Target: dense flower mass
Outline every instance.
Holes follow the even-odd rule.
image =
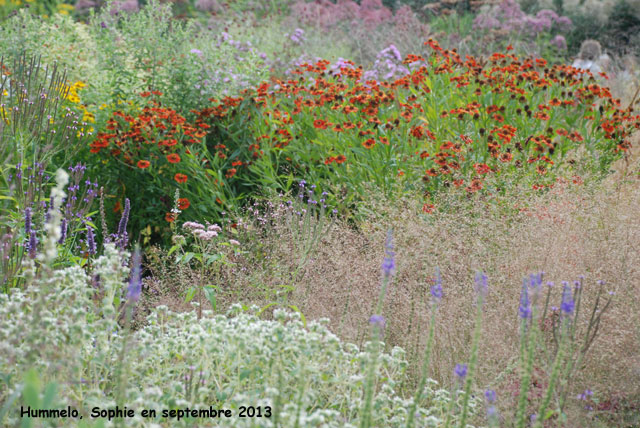
[[[253,92],[246,92],[237,103],[217,102],[215,109],[241,108],[240,100],[250,98],[260,111],[250,125],[256,141],[246,153],[238,146],[237,159],[246,168],[225,172],[226,178],[241,176],[250,182],[275,172],[274,161],[288,164],[287,169],[324,187],[343,185],[362,195],[364,182],[373,182],[387,190],[393,181],[407,187],[421,187],[425,195],[431,196],[445,188],[461,188],[470,193],[481,191],[495,192],[509,184],[508,175],[525,175],[533,190],[552,188],[559,177],[556,170],[572,170],[575,161],[568,162],[567,152],[583,144],[593,156],[585,161],[604,171],[610,163],[630,149],[630,132],[640,127],[640,116],[623,109],[608,88],[599,85],[589,72],[562,65],[549,66],[542,58],[520,58],[509,52],[496,52],[485,62],[469,56],[462,58],[453,50],[444,50],[435,40],[428,40],[431,56],[408,55],[402,62],[407,68],[390,81],[367,80],[363,70],[344,60],[338,68],[323,60],[301,65],[291,73],[302,78],[263,84]],[[396,61],[399,54],[390,46],[388,54]],[[218,115],[224,121],[229,121],[233,114]]]

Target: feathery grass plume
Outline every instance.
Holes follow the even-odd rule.
[[[462,413],[459,426],[465,428],[467,419],[469,415],[469,401],[471,397],[471,390],[473,382],[473,377],[477,363],[478,353],[478,348],[481,337],[483,316],[483,306],[488,293],[488,278],[483,272],[479,272],[476,276],[477,307],[476,320],[474,332],[472,339],[471,356],[468,368],[465,385],[462,406]]]
[[[523,281],[519,314],[521,321],[521,371],[520,392],[518,398],[516,420],[518,428],[524,428],[528,422],[527,417],[527,408],[528,394],[531,382],[537,339],[538,324],[535,298],[537,298],[542,280],[542,273],[535,275],[531,274],[528,282],[526,278]]]
[[[421,400],[428,376],[428,371],[435,332],[435,325],[438,306],[443,296],[442,281],[439,268],[437,268],[436,273],[435,284],[431,287],[430,292],[432,297],[431,314],[428,337],[424,352],[420,380],[407,416],[407,428],[412,428],[414,425],[415,414],[418,404]]]
[[[395,256],[393,244],[393,237],[392,230],[388,229],[385,245],[385,256],[381,267],[383,275],[382,284],[377,302],[375,314],[370,317],[369,322],[371,325],[371,338],[369,354],[370,360],[368,364],[364,388],[364,403],[361,411],[360,428],[369,428],[371,425],[372,404],[375,387],[375,381],[377,369],[379,349],[381,344],[381,331],[386,322],[382,315],[384,303],[388,286],[395,271]]]
[[[570,341],[571,317],[574,311],[575,303],[571,288],[567,282],[563,280],[563,288],[561,304],[561,328],[562,330],[557,352],[554,360],[549,381],[544,397],[537,413],[534,428],[542,428],[545,420],[552,416],[555,411],[551,410],[547,411],[556,388],[556,383],[563,379],[559,379],[561,370],[565,363],[566,351]]]

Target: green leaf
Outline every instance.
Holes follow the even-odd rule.
[[[190,287],[187,291],[185,298],[185,302],[188,303],[192,300],[195,295],[196,291],[197,291],[197,287]]]
[[[23,390],[23,399],[26,405],[35,408],[40,408],[40,394],[41,384],[39,376],[37,371],[34,367],[25,374],[25,378]]]
[[[217,288],[216,286],[209,285],[204,287],[204,292],[205,296],[210,303],[215,313],[217,307],[216,294]]]

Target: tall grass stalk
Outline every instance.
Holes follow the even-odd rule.
[[[429,329],[429,333],[424,353],[422,365],[421,376],[418,386],[416,390],[413,402],[410,407],[407,422],[407,428],[412,428],[414,425],[415,414],[418,403],[421,401],[427,378],[432,348],[435,330],[435,325],[437,310],[437,305],[434,305],[432,311]]]
[[[483,315],[483,306],[484,296],[480,293],[477,304],[476,323],[472,342],[471,357],[469,365],[468,373],[466,377],[462,406],[462,413],[459,426],[462,428],[466,428],[466,421],[470,412],[468,410],[474,373],[477,362],[478,347],[481,335]]]
[[[392,231],[388,230],[385,246],[385,258],[382,265],[383,277],[382,284],[376,306],[376,312],[370,319],[371,329],[370,358],[365,383],[364,400],[360,422],[360,428],[369,428],[371,425],[371,420],[372,404],[375,387],[375,382],[378,359],[378,355],[380,351],[381,335],[381,329],[384,324],[384,319],[382,315],[385,297],[389,283],[395,270],[395,264],[392,239]]]

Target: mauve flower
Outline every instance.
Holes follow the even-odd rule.
[[[119,0],[121,1],[116,0],[111,3],[112,7],[110,12],[113,16],[121,12],[125,12],[129,13],[134,12],[138,12],[139,8],[137,0]]]
[[[561,16],[555,21],[558,26],[561,30],[565,31],[569,30],[572,26],[572,22],[570,18],[566,16]]]
[[[232,239],[230,239],[229,242],[232,245],[239,246],[240,244],[240,242],[236,240]]]
[[[556,35],[550,42],[550,44],[556,47],[561,50],[566,50],[567,48],[567,43],[565,37],[561,35]]]
[[[203,53],[198,49],[195,48],[190,50],[190,53],[197,55],[198,57],[202,57]]]

